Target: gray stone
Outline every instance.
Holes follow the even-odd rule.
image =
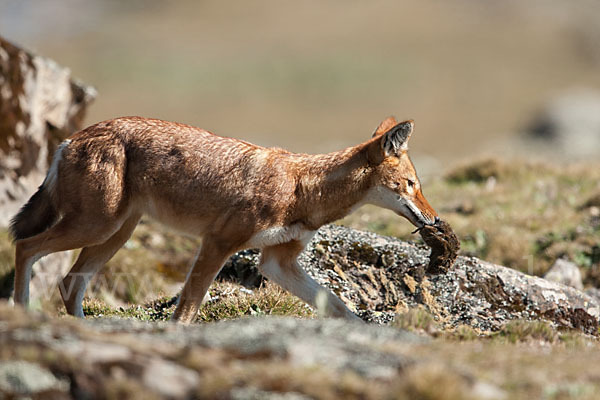
[[[552,266],[544,276],[545,279],[581,290],[583,289],[582,277],[578,267],[572,262],[562,259],[557,259]]]
[[[155,340],[159,335],[161,340],[180,346],[199,346],[227,350],[245,357],[267,357],[272,359],[287,360],[297,366],[320,366],[338,370],[351,370],[360,375],[373,378],[388,378],[412,363],[411,359],[402,356],[389,354],[383,349],[393,343],[413,344],[426,343],[428,339],[411,333],[389,327],[337,319],[325,319],[303,320],[281,317],[250,317],[236,320],[189,326],[160,323],[147,324],[128,320],[100,319],[88,322],[97,330],[108,332],[134,333],[140,340]]]
[[[34,322],[20,327],[12,321],[0,330],[0,340],[6,344],[12,343],[50,350],[74,361],[72,373],[69,378],[83,396],[96,397],[112,379],[137,381],[150,391],[165,398],[190,398],[202,384],[202,376],[186,363],[185,354],[192,349],[203,351],[209,349],[224,354],[236,360],[263,360],[304,370],[321,370],[342,375],[350,372],[364,377],[392,381],[416,361],[399,351],[390,351],[391,348],[403,349],[413,345],[429,343],[430,339],[390,327],[343,320],[327,319],[304,320],[287,317],[261,317],[186,326],[169,323],[149,323],[132,320],[103,318],[92,320],[57,320],[34,314],[23,314],[18,320]],[[233,395],[237,398],[303,399],[304,395],[292,393],[286,394],[240,387]],[[16,318],[11,308],[0,302],[0,318]],[[64,387],[45,384],[45,387]]]

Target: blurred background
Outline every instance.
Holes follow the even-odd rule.
[[[368,138],[380,120],[391,114],[416,120],[416,132],[411,141],[412,156],[421,175],[437,174],[464,159],[482,156],[523,157],[540,154],[536,146],[534,152],[520,139],[526,131],[534,138],[557,139],[561,125],[588,118],[587,125],[600,127],[597,89],[600,90],[600,3],[593,1],[566,2],[541,0],[496,2],[479,0],[429,1],[315,1],[261,0],[248,2],[196,1],[166,1],[0,0],[0,32],[6,39],[71,68],[73,75],[96,87],[99,96],[87,114],[86,125],[121,115],[139,115],[189,123],[222,135],[242,138],[262,145],[284,147],[294,151],[325,152],[353,145]],[[560,150],[573,142],[573,138],[555,142],[556,154],[572,158],[598,156],[599,134],[582,141],[578,150]],[[585,117],[567,112],[572,103],[584,103],[588,111]]]

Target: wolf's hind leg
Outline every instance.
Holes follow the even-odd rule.
[[[119,230],[104,243],[97,245],[83,248],[76,262],[59,286],[61,295],[67,311],[71,315],[79,317],[83,317],[82,301],[88,282],[114,255],[125,243],[130,237],[138,223],[141,217],[138,213],[129,217],[123,224]]]

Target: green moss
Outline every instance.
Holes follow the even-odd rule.
[[[85,299],[83,302],[83,312],[85,316],[96,317],[111,316],[115,314],[115,310],[111,309],[109,306],[102,302],[97,300],[91,300]]]

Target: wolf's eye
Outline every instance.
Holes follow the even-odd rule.
[[[408,187],[412,188],[413,186],[414,188],[415,182],[412,180],[408,179],[407,182]]]

